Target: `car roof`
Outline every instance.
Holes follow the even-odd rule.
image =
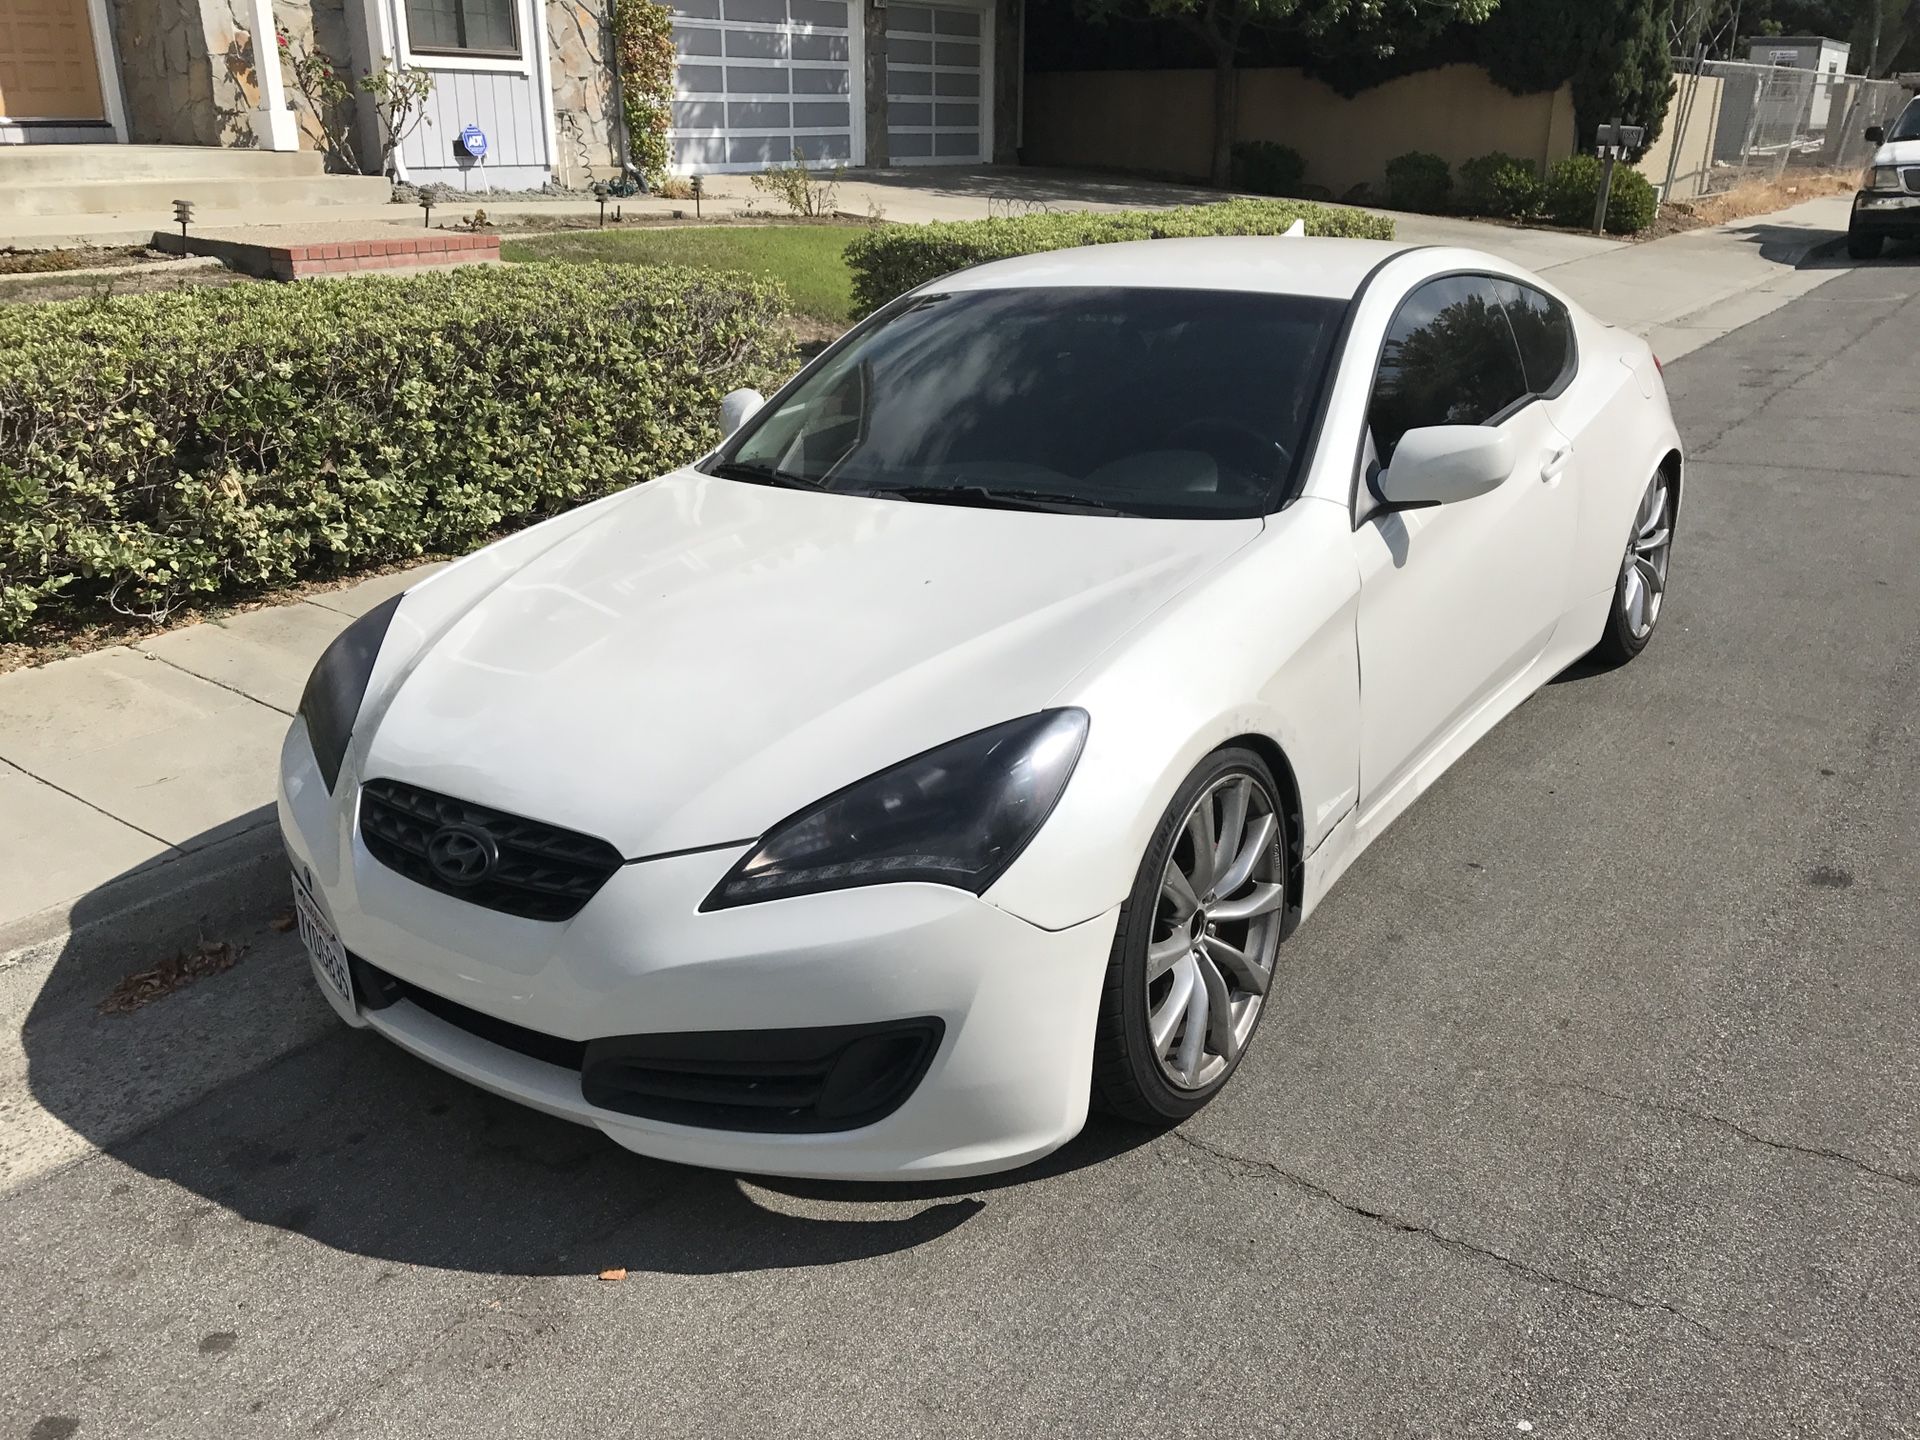
[[[1354,297],[1368,275],[1384,261],[1416,247],[1384,241],[1334,238],[1269,236],[1160,239],[1123,242],[1044,252],[979,265],[945,277],[927,287],[930,292],[1073,286],[1215,290],[1309,296],[1345,300]]]

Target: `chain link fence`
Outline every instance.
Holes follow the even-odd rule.
[[[1859,170],[1875,148],[1863,139],[1865,127],[1890,123],[1913,93],[1905,83],[1791,67],[1691,58],[1675,60],[1676,79],[1664,134],[1638,166],[1668,200],[1688,201],[1724,192],[1747,182],[1792,180],[1790,172]]]

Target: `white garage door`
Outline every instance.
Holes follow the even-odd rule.
[[[987,159],[984,114],[987,62],[984,12],[980,10],[894,3],[887,7],[888,160],[891,164],[982,163]]]
[[[803,155],[808,162],[849,163],[853,160],[852,42],[848,0],[672,0],[673,31],[679,58],[670,145],[673,169],[678,172],[753,171]]]

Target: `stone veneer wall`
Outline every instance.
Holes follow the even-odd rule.
[[[554,166],[554,181],[584,189],[595,180],[616,178],[621,160],[622,128],[609,0],[547,0],[548,46],[558,152]]]
[[[288,33],[290,51],[296,55],[323,54],[356,76],[365,66],[357,62],[347,15],[347,0],[274,0],[273,8],[276,25]],[[290,64],[283,69],[286,91],[298,118],[302,150],[328,151],[311,105],[298,92]],[[354,105],[349,101],[328,118],[338,132],[352,123]],[[377,157],[367,153],[364,137],[355,135],[363,162],[370,163]],[[328,170],[347,171],[348,167],[336,156],[327,155]]]
[[[111,0],[117,53],[127,100],[129,137],[133,142],[251,148],[257,144],[251,116],[258,103],[260,87],[256,68],[261,54],[277,56],[277,45],[267,36],[256,50],[252,7],[243,0]],[[323,49],[345,63],[350,55],[345,0],[275,0],[275,21],[288,29],[296,47]],[[322,149],[310,113],[302,113],[303,148]]]
[[[230,113],[234,92],[227,75],[226,51],[234,37],[228,36],[217,48],[210,39],[208,20],[200,0],[112,0],[117,51],[127,103],[129,138],[136,143],[211,145],[236,143],[227,136],[243,129],[251,143],[251,127],[243,113]],[[223,79],[216,87],[216,69]],[[246,48],[250,66],[250,36]]]

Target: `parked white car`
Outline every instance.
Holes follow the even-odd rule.
[[[1682,485],[1681,448],[1654,355],[1529,274],[1480,252],[1313,238],[1128,243],[1010,260],[951,275],[893,304],[831,348],[774,397],[729,396],[731,435],[705,460],[521,533],[448,568],[355,623],[319,661],[284,747],[279,810],[320,988],[341,1016],[472,1082],[671,1160],[745,1171],[853,1177],[964,1176],[1042,1157],[1082,1129],[1092,1095],[1142,1121],[1178,1122],[1219,1092],[1254,1042],[1286,939],[1363,849],[1470,745],[1555,673],[1590,652],[1624,662],[1645,646],[1660,615]]]
[[[1871,259],[1879,256],[1887,239],[1920,240],[1920,97],[1914,98],[1890,127],[1868,127],[1865,139],[1878,147],[1865,171],[1851,211],[1847,247],[1851,259]]]

